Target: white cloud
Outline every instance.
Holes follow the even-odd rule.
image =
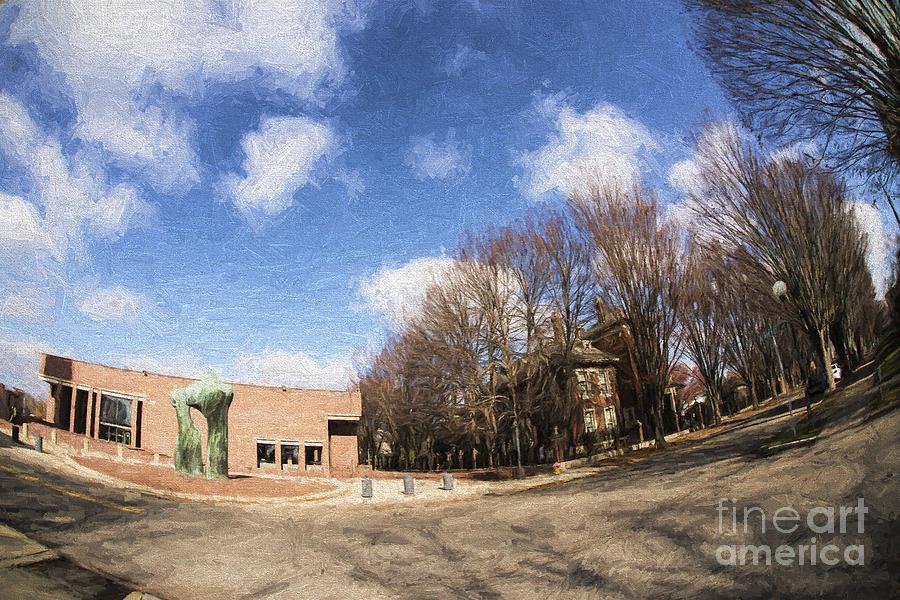
[[[107,98],[86,101],[79,106],[79,124],[75,130],[76,137],[97,143],[110,155],[114,162],[142,175],[151,186],[164,193],[172,193],[189,189],[199,181],[197,158],[191,143],[192,123],[156,106],[141,107],[134,103],[129,94],[123,93],[121,97],[110,94]]]
[[[817,144],[813,142],[796,142],[776,149],[769,154],[769,161],[774,163],[786,160],[791,160],[796,161],[801,160],[805,160],[809,158],[816,159],[822,156],[821,150]]]
[[[90,240],[96,237],[112,240],[119,238],[130,228],[147,223],[154,212],[132,185],[122,184],[109,188],[101,171],[85,154],[65,156],[58,140],[43,133],[20,102],[8,94],[0,93],[0,153],[11,163],[25,172],[32,187],[22,196],[0,194],[0,221],[4,224],[0,236],[0,314],[31,318],[44,314],[48,308],[47,297],[52,296],[52,290],[65,287],[67,267],[70,260],[85,261]],[[24,302],[26,290],[43,289],[47,292],[30,310]]]
[[[852,202],[851,207],[853,214],[868,239],[867,265],[872,275],[878,297],[883,298],[891,277],[891,246],[892,242],[888,232],[889,230],[880,211],[869,203],[863,202]]]
[[[0,223],[4,224],[0,230],[0,255],[4,258],[3,263],[13,262],[16,254],[43,252],[50,252],[53,246],[45,228],[43,220],[33,206],[20,197],[8,195],[0,192]]]
[[[19,387],[33,394],[38,398],[44,397],[47,391],[46,384],[40,380],[37,375],[39,370],[41,352],[54,352],[53,347],[28,338],[19,338],[1,337],[0,342],[0,382],[9,387]]]
[[[224,182],[235,205],[247,216],[254,220],[279,214],[291,206],[295,192],[312,181],[313,170],[319,160],[336,150],[335,136],[329,127],[303,117],[269,117],[262,121],[258,130],[248,133],[241,143],[246,157],[242,166],[246,174],[243,178],[233,174],[226,177]]]
[[[123,356],[118,362],[128,369],[189,378],[201,378],[206,372],[211,371],[221,376],[218,370],[205,363],[199,356],[191,352],[178,351],[155,354]]]
[[[525,177],[519,184],[528,196],[537,201],[551,192],[569,195],[597,185],[617,185],[629,182],[641,174],[643,153],[658,149],[658,143],[643,124],[626,116],[622,110],[612,104],[602,103],[583,113],[578,112],[554,96],[545,100],[540,108],[543,114],[554,121],[555,130],[545,145],[535,151],[522,154],[517,161],[525,169]]]
[[[306,388],[337,389],[345,389],[352,380],[354,372],[350,357],[335,357],[323,360],[318,360],[303,352],[291,352],[280,350],[267,350],[262,352],[241,355],[236,359],[234,369],[236,381],[266,385]]]
[[[326,81],[339,81],[345,71],[338,51],[338,25],[345,21],[356,27],[363,22],[357,9],[348,10],[346,2],[310,0],[271,0],[211,2],[148,2],[141,0],[93,1],[17,2],[19,12],[10,29],[8,44],[34,44],[44,60],[54,69],[64,74],[79,112],[78,137],[100,144],[120,162],[147,172],[151,183],[164,191],[189,187],[197,181],[196,158],[190,142],[192,123],[178,118],[154,102],[148,92],[157,81],[166,89],[190,98],[200,95],[207,80],[238,80],[262,69],[273,89],[282,89],[298,97],[314,99]]]
[[[392,327],[398,330],[418,314],[425,296],[426,289],[433,283],[440,280],[448,271],[454,262],[448,258],[417,258],[397,268],[385,267],[360,283],[359,291],[365,309],[372,313],[382,315]]]
[[[147,303],[143,297],[128,289],[120,286],[98,289],[85,296],[79,304],[79,309],[82,313],[96,321],[133,322],[139,320],[146,311]]]
[[[221,378],[232,382],[263,385],[321,389],[345,389],[354,378],[354,369],[350,357],[334,357],[319,361],[307,353],[268,349],[254,353],[244,353],[235,358],[233,364],[224,369],[207,361],[193,351],[181,351],[143,355],[122,356],[118,363],[129,369],[190,378],[199,378],[211,371]]]
[[[342,169],[337,170],[334,176],[335,180],[344,185],[348,196],[352,200],[357,200],[366,190],[365,181],[359,171],[355,170]]]
[[[136,189],[128,184],[121,184],[111,189],[105,184],[103,176],[87,157],[79,154],[66,158],[58,140],[42,134],[22,104],[11,96],[0,92],[0,151],[13,162],[27,171],[34,185],[31,216],[25,216],[21,202],[17,205],[7,196],[5,200],[7,209],[19,211],[20,218],[28,222],[30,231],[37,236],[36,227],[40,224],[45,241],[49,240],[49,252],[58,260],[62,260],[71,250],[77,253],[82,250],[84,233],[89,229],[104,237],[115,239],[131,226],[146,221],[152,210],[140,197]],[[43,217],[38,215],[37,207],[43,210]]]
[[[686,194],[701,194],[703,187],[700,168],[699,164],[693,159],[687,159],[675,163],[670,169],[668,176],[668,182],[670,186],[679,191]]]
[[[478,61],[482,61],[486,59],[487,55],[483,52],[461,44],[457,44],[455,50],[448,52],[444,60],[444,68],[446,73],[450,76],[459,76],[468,68]]]
[[[472,146],[455,141],[455,132],[451,129],[443,142],[435,141],[434,133],[427,136],[412,136],[404,158],[405,164],[412,168],[417,178],[421,180],[430,179],[444,179],[455,176],[467,174],[471,168],[472,152]]]

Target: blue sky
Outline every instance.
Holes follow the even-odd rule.
[[[208,367],[228,377],[271,383],[331,387],[343,385],[355,356],[378,345],[385,331],[409,316],[423,287],[465,230],[512,221],[538,202],[558,202],[581,171],[641,175],[674,202],[670,170],[689,157],[688,136],[709,117],[729,117],[731,108],[699,59],[689,51],[688,21],[677,2],[355,2],[210,0],[163,10],[157,4],[132,1],[92,3],[62,1],[50,3],[7,2],[0,7],[0,213],[6,230],[0,233],[0,381],[35,388],[36,352],[46,350],[110,364],[193,375]]]

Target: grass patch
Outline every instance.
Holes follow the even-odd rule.
[[[900,329],[894,329],[886,334],[878,345],[873,360],[875,365],[877,382],[888,381],[900,373]]]

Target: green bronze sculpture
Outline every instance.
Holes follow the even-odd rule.
[[[189,408],[196,408],[207,420],[207,457],[205,473],[207,479],[228,477],[228,411],[233,399],[233,391],[231,385],[221,382],[215,375],[210,373],[202,379],[184,388],[173,390],[172,401],[179,419],[179,436],[176,445],[176,469],[180,472],[191,475],[197,475],[200,471],[200,461],[199,434],[189,416]],[[187,422],[184,429],[186,433],[182,440],[182,420]],[[179,454],[183,460],[179,469]],[[180,411],[183,404],[184,418]],[[196,468],[192,461],[196,460]]]
[[[184,390],[174,390],[171,395],[171,400],[176,412],[178,424],[178,432],[174,459],[176,471],[184,474],[197,476],[201,474],[201,459],[200,434],[190,416],[190,408],[187,404],[182,394],[178,393]]]

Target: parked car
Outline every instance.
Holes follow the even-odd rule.
[[[831,367],[834,381],[837,382],[841,380],[842,376],[842,371],[837,363],[833,363]]]

